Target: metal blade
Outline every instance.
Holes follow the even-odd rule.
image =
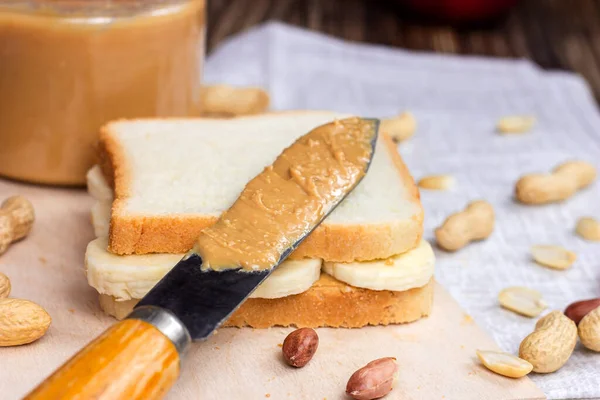
[[[260,283],[271,273],[274,269],[251,272],[247,272],[234,269],[217,271],[209,269],[201,270],[202,260],[197,254],[192,254],[179,262],[136,306],[151,305],[167,309],[174,313],[184,324],[195,341],[206,338],[232,314]]]
[[[175,314],[186,326],[193,340],[205,339],[229,317],[270,273],[288,257],[300,244],[335,208],[350,192],[350,190],[342,196],[338,200],[319,221],[310,230],[283,252],[278,262],[269,269],[250,272],[239,268],[235,269],[215,270],[201,268],[203,262],[200,256],[194,253],[188,254],[140,301],[136,307],[147,305],[157,306],[168,310]],[[364,119],[373,123],[375,134],[371,142],[371,161],[375,148],[379,123],[378,119]],[[365,172],[369,169],[370,161],[365,166]],[[360,183],[361,177],[356,183]]]

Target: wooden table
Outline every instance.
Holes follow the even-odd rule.
[[[505,17],[485,24],[481,27],[455,27],[423,21],[400,7],[394,1],[378,0],[209,0],[208,15],[209,20],[208,47],[213,48],[227,36],[241,31],[256,24],[273,19],[355,41],[381,44],[411,49],[460,54],[474,54],[490,56],[529,58],[545,68],[556,68],[575,71],[583,75],[593,88],[596,98],[600,101],[600,0],[524,0]]]

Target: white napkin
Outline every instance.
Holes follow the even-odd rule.
[[[600,296],[600,243],[586,242],[573,233],[578,217],[590,215],[600,219],[600,183],[596,183],[562,204],[543,206],[524,206],[513,202],[514,184],[521,175],[532,172],[544,172],[569,159],[589,160],[600,169],[600,118],[593,98],[585,82],[574,74],[542,71],[528,61],[464,57],[409,52],[390,48],[349,43],[311,32],[275,23],[269,23],[228,40],[209,57],[205,71],[206,82],[262,86],[271,93],[273,109],[326,109],[378,117],[392,116],[403,110],[412,110],[418,121],[418,130],[413,138],[398,146],[415,179],[428,174],[447,173],[457,177],[457,188],[449,192],[421,191],[426,216],[425,237],[432,240],[434,230],[448,215],[461,209],[471,200],[482,198],[492,203],[496,212],[496,229],[489,240],[471,245],[454,254],[437,251],[436,277],[504,350],[516,353],[521,339],[532,331],[535,321],[501,309],[497,301],[497,293],[506,286],[523,285],[540,290],[551,308],[562,310],[573,301]],[[531,374],[532,378],[550,399],[600,397],[600,356],[578,345],[572,357],[560,371],[545,375]],[[534,244],[558,244],[576,252],[579,259],[569,271],[555,271],[533,264],[528,249]],[[532,133],[502,137],[494,131],[496,120],[501,116],[520,113],[536,115],[538,122]]]

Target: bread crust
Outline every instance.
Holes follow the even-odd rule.
[[[161,253],[185,253],[190,249],[201,231],[215,222],[217,217],[197,215],[171,215],[146,217],[123,213],[123,201],[129,196],[129,186],[132,179],[125,152],[112,133],[112,124],[108,124],[101,131],[100,159],[104,161],[102,166],[108,182],[112,182],[115,196],[112,208],[109,237],[109,251],[119,255]],[[290,257],[294,259],[309,258],[320,258],[335,262],[347,262],[380,259],[403,253],[415,247],[420,240],[423,232],[423,212],[418,189],[406,166],[397,151],[396,145],[388,135],[381,134],[398,172],[408,191],[408,200],[418,206],[419,212],[409,220],[380,224],[329,224],[325,222],[312,232]]]
[[[324,273],[318,281],[307,291],[299,294],[277,299],[248,299],[230,318],[224,325],[231,327],[267,328],[275,326],[357,328],[369,325],[386,325],[412,322],[430,314],[433,302],[433,294],[434,282],[433,277],[425,286],[400,292],[388,291],[376,291],[349,286]],[[112,296],[100,294],[100,307],[108,314],[120,319],[125,317],[133,308],[138,300],[118,302]]]

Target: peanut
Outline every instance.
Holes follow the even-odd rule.
[[[542,295],[538,291],[524,287],[510,287],[501,291],[498,296],[498,299],[502,307],[522,315],[533,318],[539,315],[543,310],[547,308],[547,305],[542,298]]]
[[[398,142],[403,141],[413,136],[417,126],[417,122],[413,114],[407,111],[395,117],[384,119],[381,120],[380,130],[391,137],[394,141]]]
[[[578,332],[581,343],[587,348],[596,352],[600,352],[600,307],[596,307],[581,319],[578,328]]]
[[[569,161],[558,166],[549,174],[530,174],[520,178],[516,184],[515,193],[516,199],[521,202],[527,204],[542,204],[561,201],[566,199],[574,195],[579,190],[591,184],[596,177],[596,169],[592,164],[582,161]]]
[[[352,374],[346,386],[346,393],[356,400],[368,400],[381,398],[389,393],[394,387],[398,379],[399,372],[399,368],[395,358],[391,357],[387,357],[372,361]]]
[[[576,229],[576,233],[581,237],[586,240],[593,241],[600,241],[600,222],[594,218],[588,217],[584,217],[579,219],[577,223]]]
[[[591,299],[575,302],[571,304],[565,309],[564,314],[578,325],[583,317],[587,315],[591,311],[600,306],[600,298],[594,298],[596,299]]]
[[[488,202],[481,200],[470,203],[464,211],[454,214],[447,218],[443,224],[435,230],[435,234],[438,245],[442,248],[449,251],[455,251],[462,248],[472,241],[485,239],[492,233],[494,226],[494,211],[492,206]]]
[[[12,346],[30,343],[38,339],[44,335],[51,323],[51,318],[45,310],[40,306],[28,300],[4,298],[6,299],[0,299],[0,347],[5,346]]]
[[[536,121],[535,117],[531,116],[518,116],[507,116],[500,119],[497,124],[497,130],[501,133],[525,133],[531,130],[534,125]]]
[[[8,297],[10,294],[11,288],[11,284],[9,279],[5,274],[1,273],[0,274],[0,299]]]
[[[536,245],[531,247],[531,253],[535,262],[539,264],[553,269],[564,270],[570,268],[576,260],[576,254],[559,246],[543,245]]]
[[[33,206],[28,200],[21,196],[14,196],[5,200],[0,206],[0,255],[6,251],[11,243],[24,238],[30,232],[35,218]]]
[[[447,190],[453,188],[455,185],[456,181],[454,177],[450,175],[431,175],[423,178],[418,182],[418,186],[421,188],[435,190]]]
[[[520,345],[519,352],[519,357],[529,362],[533,365],[533,371],[539,373],[548,373],[556,371],[566,363],[572,353],[577,341],[577,328],[574,322],[568,318],[560,311],[553,311],[538,321],[533,332],[523,339]]]
[[[510,354],[502,352],[477,350],[476,353],[483,365],[490,370],[501,375],[513,378],[519,378],[528,374],[534,367],[527,361]]]
[[[312,358],[317,351],[319,340],[318,336],[315,330],[310,328],[301,328],[290,333],[285,339],[283,343],[282,350],[285,361],[291,366],[300,368],[306,365]]]
[[[270,99],[268,93],[261,88],[249,87],[243,88],[226,85],[207,85],[202,88],[201,93],[201,109],[204,116],[221,117],[232,117],[244,115],[257,114],[265,112],[269,108]]]

